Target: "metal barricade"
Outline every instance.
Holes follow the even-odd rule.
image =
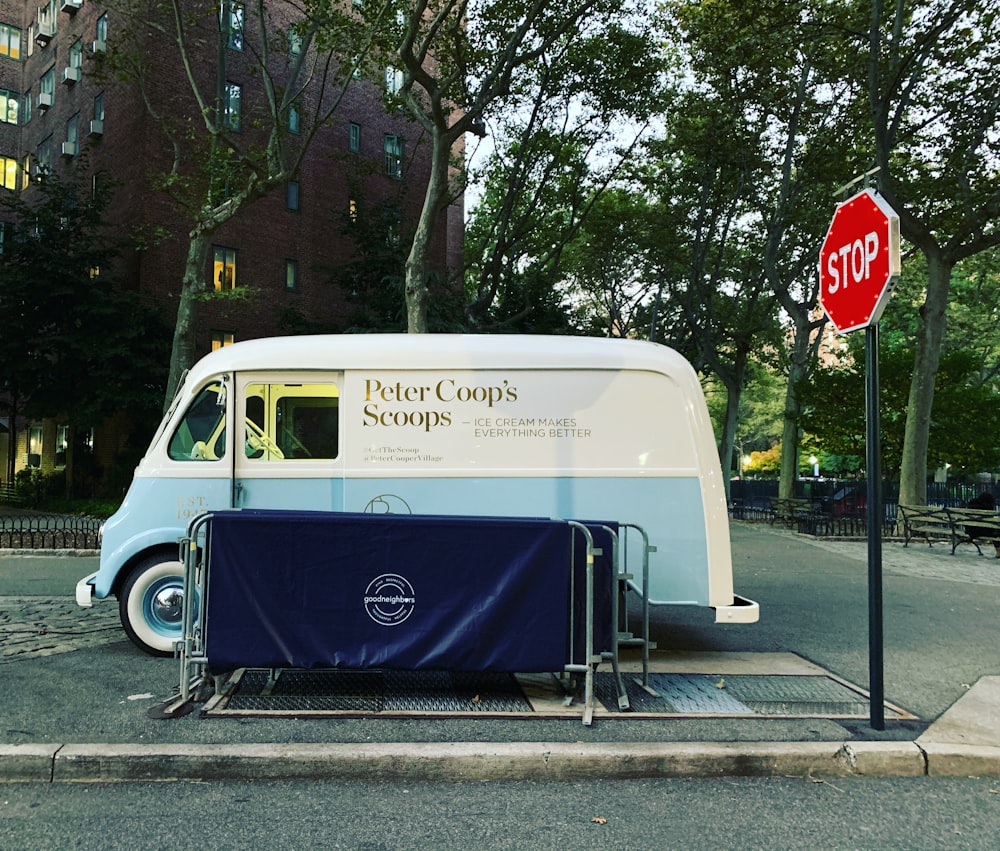
[[[649,648],[648,558],[652,548],[644,531],[633,524],[610,525],[569,520],[536,521],[562,525],[570,529],[571,551],[567,567],[570,585],[568,622],[569,630],[567,656],[563,669],[564,674],[583,677],[583,724],[591,725],[595,707],[594,674],[601,661],[611,661],[620,709],[630,708],[619,666],[619,647],[640,645],[642,650],[642,686],[647,684]],[[211,576],[213,523],[217,514],[233,514],[229,512],[200,514],[189,523],[186,536],[180,541],[180,558],[184,565],[184,587],[183,632],[177,648],[180,658],[180,686],[178,699],[164,710],[167,715],[175,713],[207,690],[220,692],[225,677],[212,673],[207,638],[211,625],[208,620],[212,590]],[[642,541],[642,622],[640,636],[620,630],[618,610],[630,587],[635,591],[632,574],[623,569],[619,529],[638,531]],[[610,612],[595,611],[595,558],[604,555],[610,557],[610,592],[601,596],[610,600]],[[598,615],[602,626],[610,621],[610,646],[595,647],[595,619]],[[611,545],[610,555],[595,544],[595,535],[607,535]],[[575,608],[579,594],[583,600],[584,623],[576,623]],[[582,588],[576,587],[577,562],[582,548]],[[270,667],[248,657],[242,665],[246,667]],[[473,524],[477,518],[452,518]],[[366,515],[366,524],[377,522],[377,518]],[[343,523],[345,515],[331,515]],[[491,522],[503,522],[505,518],[491,518]],[[512,522],[523,522],[523,518],[508,518]],[[548,565],[547,569],[564,569],[556,565]],[[267,516],[283,514],[268,511]]]

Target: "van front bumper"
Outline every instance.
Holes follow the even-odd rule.
[[[95,591],[96,571],[80,580],[76,585],[75,596],[78,606],[88,608],[93,607],[93,599]]]

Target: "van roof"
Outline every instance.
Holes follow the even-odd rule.
[[[679,379],[686,373],[696,380],[692,367],[679,353],[667,347],[643,341],[588,337],[529,335],[390,334],[349,334],[260,338],[236,343],[219,349],[205,356],[191,370],[188,380],[199,385],[212,376],[228,371],[297,370],[338,371],[356,369],[404,370],[411,369],[473,369],[540,368],[637,369],[663,373]]]

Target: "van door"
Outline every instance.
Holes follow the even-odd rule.
[[[339,410],[343,373],[237,373],[235,409],[237,444],[234,453],[233,503],[235,507],[278,509],[343,511],[342,443]]]

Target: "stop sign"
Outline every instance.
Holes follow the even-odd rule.
[[[900,243],[899,218],[885,200],[869,188],[838,205],[821,249],[819,264],[820,288],[819,301],[838,332],[843,334],[878,323],[900,271]]]

